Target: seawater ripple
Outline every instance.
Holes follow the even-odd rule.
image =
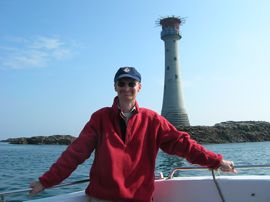
[[[0,192],[22,189],[28,188],[30,182],[37,179],[40,175],[48,169],[52,163],[54,163],[67,146],[63,145],[13,145],[5,143],[0,143]],[[234,161],[236,165],[247,165],[270,164],[270,142],[256,142],[254,143],[243,143],[221,144],[212,144],[204,145],[206,148],[215,152],[222,154],[225,159],[229,159]],[[166,177],[174,167],[189,166],[191,165],[184,159],[174,156],[170,156],[161,151],[160,150],[156,163],[156,172],[162,172]],[[35,197],[36,198],[46,197],[66,193],[83,190],[87,185],[87,183],[84,184],[47,190]],[[89,159],[77,168],[77,169],[65,182],[73,181],[87,178],[89,174],[89,169],[93,160],[92,155]],[[249,169],[239,170],[239,175],[253,174],[256,175],[270,175],[270,169],[261,169]],[[210,175],[210,171],[186,171],[177,173],[178,176],[187,176]],[[29,199],[26,193],[7,196],[5,200],[15,202]]]

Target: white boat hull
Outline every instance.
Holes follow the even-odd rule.
[[[215,184],[211,176],[205,177],[175,177],[172,179],[163,179],[155,181],[154,202],[217,202],[222,201]],[[218,184],[226,202],[270,202],[270,176],[223,176],[219,177],[216,177]],[[31,202],[58,202],[62,201],[69,202],[88,202],[89,200],[83,191],[60,195],[57,196],[34,200],[31,200]]]
[[[160,180],[155,183],[154,202],[166,202],[164,201],[173,202],[217,202],[222,201],[212,177],[178,177],[168,180]],[[223,196],[226,202],[270,202],[270,176],[230,176],[224,177],[218,177],[216,178]]]

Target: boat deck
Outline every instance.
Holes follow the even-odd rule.
[[[219,194],[216,186],[211,176],[204,177],[175,177],[171,179],[163,179],[155,181],[154,202],[179,202],[181,199],[181,202],[217,202],[222,201]],[[218,183],[225,200],[225,201],[230,202],[270,202],[270,193],[269,189],[270,185],[270,176],[221,176],[216,178]],[[41,199],[31,200],[27,202],[64,202],[89,202],[89,198],[85,195],[84,191],[83,191],[60,195]]]

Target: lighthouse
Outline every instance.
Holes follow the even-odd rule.
[[[161,115],[163,116],[171,123],[175,126],[190,126],[188,115],[185,109],[184,104],[181,76],[180,69],[180,59],[178,49],[178,42],[181,38],[179,30],[180,26],[183,24],[183,20],[184,19],[172,16],[173,17],[169,17],[163,18],[159,20],[159,24],[162,28],[161,34],[161,38],[164,42],[165,48],[165,73],[164,86],[163,101]]]

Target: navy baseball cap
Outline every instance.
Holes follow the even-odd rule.
[[[115,75],[114,80],[114,82],[116,82],[121,78],[131,78],[136,80],[140,82],[141,82],[141,76],[139,72],[133,67],[123,67],[119,68]]]

